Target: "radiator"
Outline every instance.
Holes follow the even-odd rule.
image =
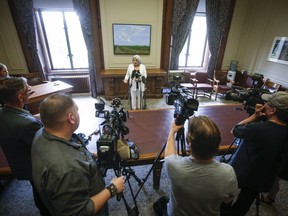
[[[59,80],[64,82],[73,86],[73,89],[71,93],[85,93],[90,92],[90,88],[89,75],[55,75],[50,77],[50,80],[53,81]]]

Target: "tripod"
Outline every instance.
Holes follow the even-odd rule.
[[[117,194],[117,201],[121,201],[121,199],[123,200],[125,207],[127,211],[128,216],[138,216],[139,214],[139,212],[137,204],[136,197],[133,192],[130,180],[131,176],[132,177],[138,182],[138,186],[142,184],[142,180],[139,178],[138,178],[133,169],[130,168],[132,167],[122,165],[121,161],[119,160],[115,166],[105,166],[100,169],[102,172],[102,174],[105,178],[108,169],[111,168],[113,169],[116,176],[119,177],[122,175],[126,177],[125,182],[127,182],[129,187],[129,190],[131,194],[133,200],[134,206],[133,208],[130,207],[127,201],[123,192]]]
[[[141,76],[134,84],[136,83],[137,87],[136,91],[133,93],[135,98],[135,103],[138,104],[139,108],[141,109],[145,109],[147,108],[145,94],[143,90],[142,92],[142,83],[146,84],[146,78],[143,76]],[[129,82],[129,86],[128,91],[124,98],[124,100],[127,96],[128,94],[128,102],[130,106],[130,110],[132,110],[132,93],[131,89],[133,84],[132,83],[133,80],[130,78]],[[139,102],[140,103],[137,103],[137,97]]]
[[[167,140],[166,140],[162,148],[153,162],[153,163],[145,178],[144,178],[142,183],[141,183],[140,187],[137,192],[135,196],[137,197],[142,188],[156,165],[160,163],[159,162],[163,153],[165,149],[167,144]],[[186,156],[186,151],[185,138],[184,131],[185,131],[184,127],[177,132],[175,140],[177,141],[177,152],[179,155],[179,145],[181,148],[181,152],[182,156]],[[164,161],[161,161],[161,167],[163,162]]]
[[[238,147],[242,140],[243,139],[237,138],[235,137],[232,142],[228,148],[225,152],[220,159],[220,162],[227,163],[229,163],[235,153],[237,149],[237,147]],[[226,160],[226,157],[229,153],[230,155]],[[233,146],[236,147],[236,148],[232,149]]]
[[[186,151],[185,138],[184,131],[185,131],[184,127],[182,128],[177,132],[175,140],[176,140],[177,144],[177,152],[179,156],[181,152],[182,157],[183,156],[186,156]],[[181,147],[181,151],[180,153],[180,149]]]

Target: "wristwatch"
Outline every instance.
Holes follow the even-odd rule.
[[[111,195],[112,198],[114,196],[117,195],[117,187],[112,183],[111,183],[104,188],[107,189],[108,189]]]

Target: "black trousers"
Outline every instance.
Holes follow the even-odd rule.
[[[36,190],[36,189],[32,181],[30,181],[30,185],[31,183],[34,199],[34,201],[37,208],[39,209],[40,213],[41,216],[51,216],[51,215],[46,207],[42,201],[41,197],[40,196]]]
[[[251,189],[245,188],[241,188],[241,191],[238,197],[236,202],[233,205],[229,204],[222,203],[220,207],[220,215],[223,216],[242,216],[246,215],[257,196],[258,196],[259,192]]]

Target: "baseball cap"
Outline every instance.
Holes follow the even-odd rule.
[[[273,94],[262,94],[261,97],[264,101],[269,101],[270,104],[275,107],[283,111],[288,113],[288,92],[280,91],[277,92]]]

